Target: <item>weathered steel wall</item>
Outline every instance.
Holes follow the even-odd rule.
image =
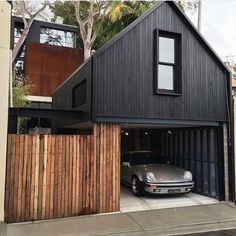
[[[32,95],[41,96],[52,96],[53,91],[70,75],[82,64],[84,60],[83,55],[83,50],[79,49],[64,47],[54,46],[46,44],[34,43],[30,42],[27,46],[26,54],[25,67],[25,74],[33,84],[33,88]]]

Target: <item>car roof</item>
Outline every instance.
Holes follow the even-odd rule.
[[[131,151],[125,152],[121,155],[129,154],[133,154],[144,153],[158,153],[156,151],[144,150],[141,150],[137,151]]]

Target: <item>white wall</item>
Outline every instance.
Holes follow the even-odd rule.
[[[11,8],[10,4],[5,1],[0,1],[0,27],[1,31],[0,36],[0,221],[4,221],[4,203],[5,181],[5,177],[6,157],[7,135],[8,110],[8,95],[9,75],[10,61],[9,59],[11,54],[10,47],[10,28],[11,12]]]

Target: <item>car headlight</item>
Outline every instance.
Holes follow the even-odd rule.
[[[147,172],[146,176],[147,182],[155,182],[156,180],[155,175],[151,172]]]
[[[189,181],[192,181],[193,177],[191,172],[189,171],[185,171],[184,176],[185,179]]]

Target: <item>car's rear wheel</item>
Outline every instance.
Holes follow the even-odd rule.
[[[132,179],[131,186],[133,194],[137,196],[141,196],[142,194],[142,190],[141,185],[139,180],[135,175]]]

